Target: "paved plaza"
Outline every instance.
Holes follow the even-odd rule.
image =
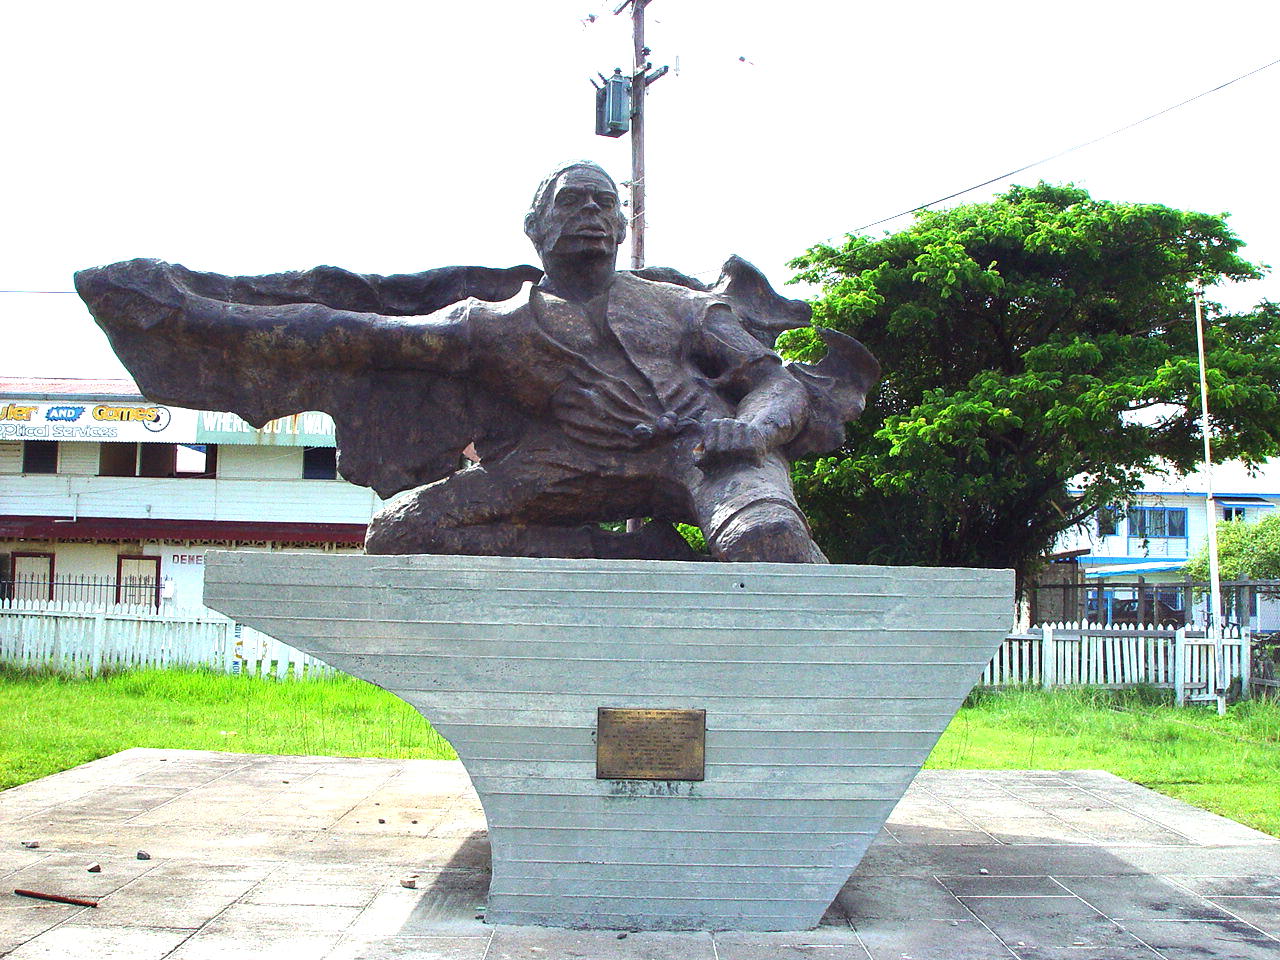
[[[775,960],[1107,960],[1121,958],[1280,960],[1280,840],[1098,771],[923,771],[817,930],[799,933],[657,933],[578,931],[487,925],[483,918],[490,855],[482,810],[460,764],[454,762],[269,756],[176,750],[134,749],[0,793],[0,955],[19,960],[50,958],[213,960],[278,957],[294,960]],[[11,894],[15,887],[98,901],[96,908],[50,903]]]

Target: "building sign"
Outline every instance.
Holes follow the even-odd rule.
[[[0,441],[40,440],[201,444],[244,444],[290,446],[335,446],[334,422],[327,414],[314,412],[300,414],[272,421],[259,431],[233,413],[198,411],[140,401],[108,402],[0,400]]]
[[[191,442],[195,431],[195,411],[142,402],[117,402],[99,403],[85,402],[7,401],[0,404],[0,440],[122,441],[127,442]]]
[[[270,421],[259,430],[233,413],[202,411],[198,414],[195,442],[200,443],[272,445],[277,446],[335,446],[335,425],[329,414],[318,412],[306,412]]]

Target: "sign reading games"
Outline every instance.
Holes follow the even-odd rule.
[[[147,403],[73,403],[18,400],[0,403],[0,440],[36,440],[154,442],[188,442],[195,429],[195,412]]]

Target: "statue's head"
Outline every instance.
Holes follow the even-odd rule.
[[[575,161],[559,165],[539,186],[525,220],[525,231],[544,260],[548,254],[579,256],[614,256],[626,233],[627,218],[621,205],[616,183],[600,166],[588,161]]]

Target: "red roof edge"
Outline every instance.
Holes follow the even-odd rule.
[[[73,520],[68,517],[0,515],[0,539],[87,540],[203,540],[304,542],[363,545],[367,525],[355,523],[321,523],[155,519],[111,517],[83,517]]]

